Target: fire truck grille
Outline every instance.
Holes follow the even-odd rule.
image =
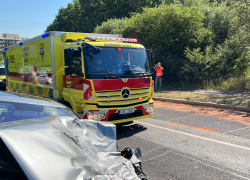
[[[108,91],[102,91],[96,92],[97,99],[98,103],[98,105],[102,105],[106,106],[113,105],[123,105],[137,103],[141,101],[144,101],[148,99],[149,92],[149,88],[145,88],[141,89],[130,89],[130,96],[126,99],[122,97],[122,90]]]

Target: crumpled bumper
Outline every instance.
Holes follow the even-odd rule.
[[[116,128],[113,124],[106,122],[87,120],[71,120],[64,118],[43,118],[45,119],[27,120],[5,123],[0,123],[0,137],[2,141],[6,146],[14,157],[28,179],[55,180],[53,179],[68,180],[76,180],[91,179],[95,180],[122,179],[130,179],[135,180],[139,179],[135,173],[130,161],[122,157],[119,151],[117,153],[116,138]]]

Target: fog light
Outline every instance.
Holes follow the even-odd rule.
[[[88,112],[88,119],[99,120],[106,118],[105,117],[105,112],[98,111],[94,111],[92,112]]]

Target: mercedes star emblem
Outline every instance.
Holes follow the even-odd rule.
[[[130,96],[130,93],[128,89],[123,89],[122,92],[122,97],[126,99],[127,98]]]

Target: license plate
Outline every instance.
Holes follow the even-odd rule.
[[[135,109],[131,108],[132,109],[125,109],[119,110],[119,114],[127,114],[134,113]]]

